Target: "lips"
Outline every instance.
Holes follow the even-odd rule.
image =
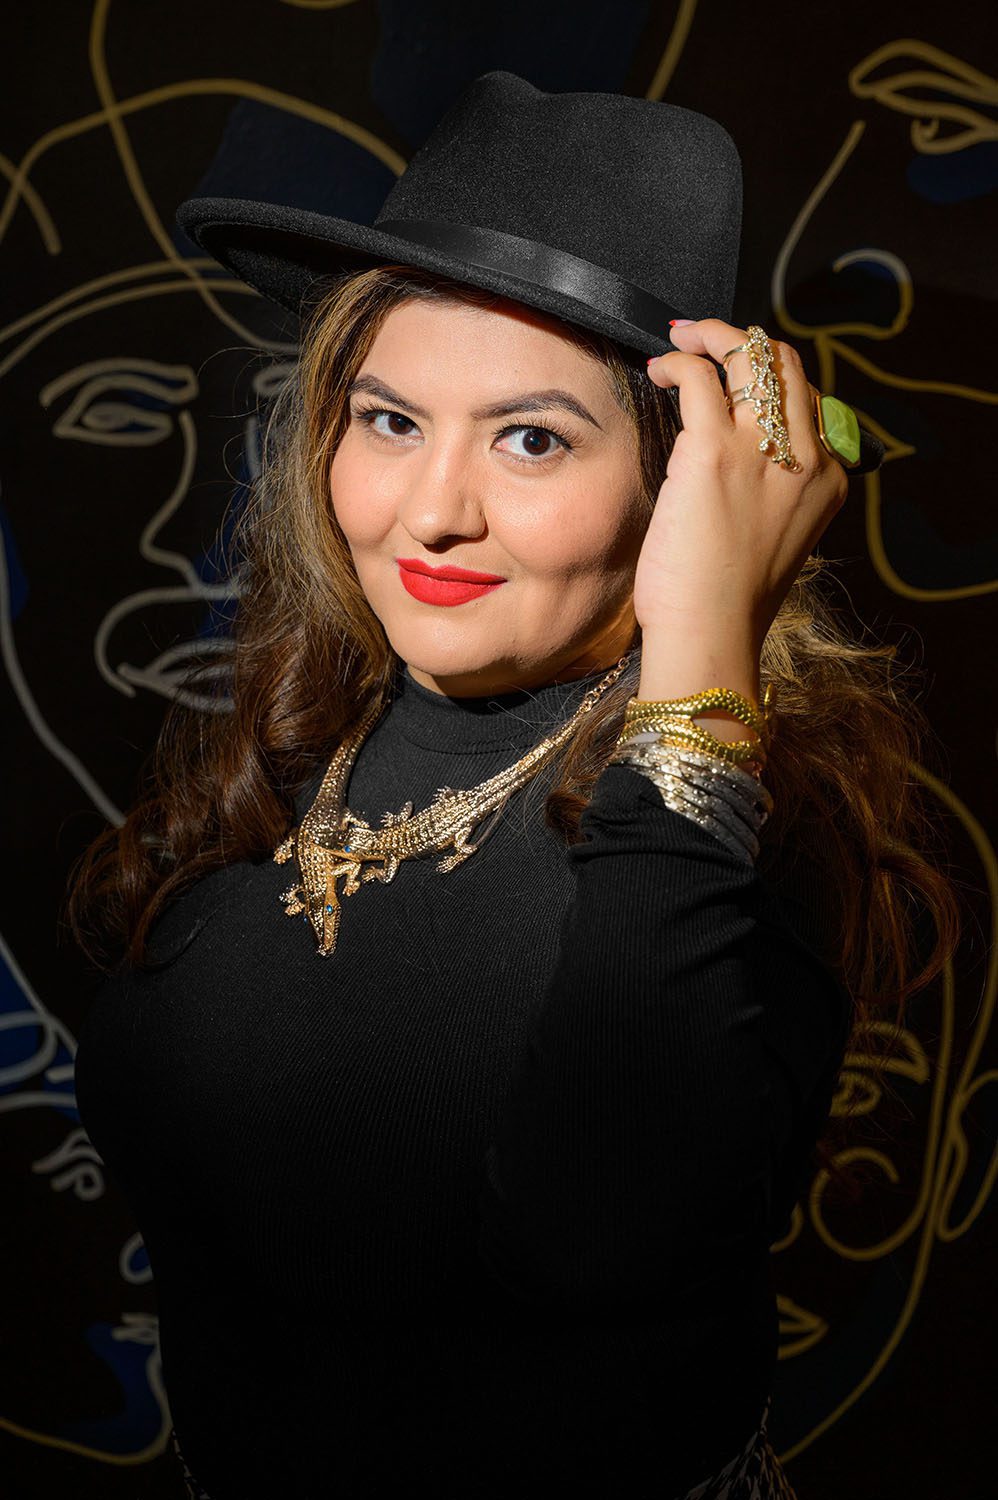
[[[481,597],[497,588],[506,580],[496,575],[486,574],[449,565],[433,568],[417,559],[397,559],[401,582],[409,594],[423,602],[441,605],[456,605]]]
[[[434,567],[417,559],[396,558],[400,567],[408,571],[430,577],[444,580],[480,583],[498,583],[506,580],[500,576],[466,569],[451,565]]]

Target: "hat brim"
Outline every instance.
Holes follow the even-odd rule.
[[[301,318],[312,285],[324,276],[386,264],[414,266],[504,296],[608,337],[648,357],[675,349],[665,332],[659,337],[556,289],[461,259],[371,226],[320,213],[253,200],[199,196],[183,201],[176,210],[176,222],[188,237],[217,262],[273,302]],[[851,475],[879,469],[886,451],[883,442],[860,426],[860,462],[846,471]]]
[[[176,210],[176,221],[190,239],[235,275],[282,307],[300,316],[311,285],[321,277],[382,264],[404,264],[444,275],[456,281],[505,296],[611,338],[647,356],[663,353],[674,347],[664,332],[660,338],[564,293],[489,267],[479,266],[370,226],[323,214],[251,200],[203,197],[185,200]]]

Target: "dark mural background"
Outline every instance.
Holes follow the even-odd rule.
[[[938,764],[910,768],[927,786],[964,893],[968,927],[956,964],[914,1002],[885,1098],[867,1071],[884,1034],[875,1026],[846,1060],[836,1107],[858,1100],[869,1185],[859,1204],[831,1203],[818,1176],[774,1254],[782,1333],[770,1431],[803,1500],[993,1495],[996,1048],[990,1030],[995,1001],[996,765],[995,277],[998,90],[992,8],[980,4],[668,3],[414,3],[392,0],[56,0],[6,11],[0,156],[0,452],[3,796],[7,851],[0,937],[0,1131],[5,1352],[0,1410],[0,1488],[6,1497],[180,1497],[157,1354],[156,1293],[131,1215],[80,1126],[73,1097],[74,1040],[86,1006],[83,967],[57,929],[67,866],[106,818],[120,819],[193,639],[219,636],[230,599],[215,536],[225,504],[256,470],[259,406],[287,374],[295,350],[285,317],[197,252],[173,227],[175,205],[196,191],[285,200],[370,222],[403,164],[466,82],[489,68],[511,68],[544,89],[596,89],[662,98],[715,115],[732,134],[744,158],[746,206],[736,319],[797,343],[814,384],[851,402],[889,450],[881,472],[860,478],[820,545],[837,563],[841,601],[925,675],[922,696],[942,747]]]

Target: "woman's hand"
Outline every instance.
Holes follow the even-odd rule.
[[[683,428],[675,443],[639,557],[634,582],[634,611],[643,633],[643,656],[660,650],[674,662],[676,640],[699,641],[701,652],[757,661],[767,632],[808,556],[847,496],[847,471],[822,447],[813,418],[813,388],[807,381],[799,354],[790,344],[771,339],[774,364],[783,391],[782,410],[792,452],[801,467],[795,472],[775,463],[758,446],[764,435],[749,400],[728,409],[717,369],[725,352],[747,341],[747,331],[717,319],[706,319],[673,329],[672,337],[679,349],[651,360],[648,375],[660,387],[678,386]],[[749,354],[737,353],[727,364],[732,396],[752,378]]]

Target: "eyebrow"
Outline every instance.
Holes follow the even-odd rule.
[[[557,388],[523,393],[474,409],[470,415],[476,420],[494,419],[517,413],[538,412],[554,409],[562,409],[586,421],[602,431],[601,425],[584,404],[568,392]],[[361,375],[348,386],[347,397],[355,393],[366,393],[422,418],[429,418],[430,414],[426,409],[406,399],[374,375]]]

